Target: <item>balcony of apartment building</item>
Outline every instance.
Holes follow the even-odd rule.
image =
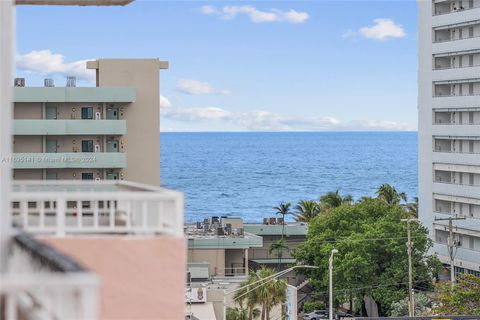
[[[457,197],[449,195],[434,194],[434,211],[436,214],[451,215],[463,217],[470,218],[480,219],[480,199],[471,198],[465,197]]]
[[[480,167],[476,165],[470,165],[447,163],[439,163],[435,162],[433,165],[433,189],[435,193],[442,194],[448,194],[466,197],[477,198],[480,193]]]
[[[464,23],[469,21],[476,20],[480,11],[480,0],[435,0],[432,5],[433,12],[432,13],[432,24],[434,27]]]
[[[458,80],[467,79],[473,79],[477,78],[480,70],[480,48],[475,50],[472,50],[460,52],[452,52],[440,54],[435,54],[433,57],[433,66],[432,81],[438,81]]]
[[[87,270],[74,260],[45,244],[21,230],[17,229],[9,245],[9,257],[7,267],[8,272],[2,276],[2,284],[0,288],[0,297],[3,303],[0,307],[1,319],[94,319],[98,317],[100,285],[97,275]]]
[[[478,97],[480,94],[480,78],[469,78],[440,81],[434,81],[432,85],[432,94],[433,98],[432,105],[432,109],[444,109],[460,107],[460,108],[469,107],[474,107],[478,105]]]
[[[432,53],[435,55],[463,51],[474,50],[480,48],[480,21],[478,18],[478,12],[480,8],[471,10],[472,14],[476,14],[471,20],[461,15],[455,16],[461,19],[461,22],[442,25],[434,26],[432,32]],[[443,18],[456,17],[454,16],[444,16]]]
[[[183,303],[185,276],[185,239],[183,233],[183,197],[181,193],[161,188],[123,181],[20,181],[13,184],[10,210],[13,221],[19,228],[14,237],[14,246],[19,250],[11,250],[9,276],[0,289],[0,293],[6,297],[7,312],[13,316],[6,319],[31,319],[35,312],[47,312],[48,319],[87,319],[146,318],[177,319],[183,316],[184,307]],[[64,267],[58,265],[62,255],[70,257]],[[48,310],[36,310],[37,306],[42,306]]]
[[[457,136],[465,135],[474,136],[480,132],[480,107],[477,108],[473,107],[466,107],[460,108],[439,108],[433,109],[432,128],[432,134],[436,136],[448,135]]]
[[[457,247],[455,261],[455,266],[476,274],[480,274],[480,230],[476,224],[475,227],[470,227],[461,221],[456,221],[456,226],[453,233],[453,237]],[[445,264],[450,264],[449,255],[447,246],[449,233],[447,224],[441,223],[434,223],[434,243],[433,250],[437,255],[441,262]],[[467,222],[471,224],[471,220]]]
[[[435,163],[440,163],[476,166],[480,161],[480,136],[443,136],[437,135],[433,137],[433,150],[432,161]]]

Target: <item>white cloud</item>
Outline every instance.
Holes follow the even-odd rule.
[[[262,11],[253,6],[249,5],[225,6],[220,9],[210,5],[205,5],[200,8],[200,12],[204,14],[217,16],[223,19],[230,20],[241,14],[248,16],[251,21],[255,23],[282,22],[297,24],[302,23],[309,19],[309,14],[305,12],[300,12],[292,9],[285,11],[273,8],[267,11]]]
[[[387,18],[380,18],[373,20],[374,25],[360,28],[358,31],[354,31],[350,30],[343,34],[343,37],[347,38],[359,36],[369,39],[382,40],[386,40],[390,38],[402,38],[406,36],[406,33],[401,25],[397,24],[392,20]]]
[[[182,79],[177,82],[177,90],[183,93],[192,95],[211,94],[219,94],[226,95],[231,94],[231,90],[222,89],[218,89],[211,86],[210,84],[196,80],[190,79]]]
[[[186,122],[194,122],[211,121],[219,123],[227,124],[253,131],[324,131],[331,130],[354,131],[402,131],[415,130],[416,128],[413,124],[405,123],[399,123],[391,121],[381,121],[375,120],[342,122],[333,117],[313,117],[289,115],[285,115],[264,111],[238,112],[233,112],[220,108],[215,107],[199,108],[177,108],[162,109],[162,117],[168,119]]]
[[[160,95],[160,108],[171,108],[172,106],[172,104],[170,100],[166,97],[162,95]]]
[[[49,50],[43,50],[35,51],[35,50],[22,55],[17,55],[16,60],[16,65],[18,69],[36,73],[43,75],[53,75],[74,76],[80,79],[86,80],[91,82],[95,81],[95,71],[93,70],[86,69],[86,62],[89,60],[81,60],[68,63],[65,62],[65,57],[60,54],[53,53]]]

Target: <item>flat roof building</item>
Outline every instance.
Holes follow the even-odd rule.
[[[480,274],[480,86],[480,0],[429,0],[418,1],[419,13],[419,50],[418,99],[419,121],[418,135],[419,151],[419,217],[424,226],[429,228],[430,236],[434,241],[433,251],[437,253],[441,261],[446,265],[450,264],[449,242],[456,253],[454,271]],[[453,239],[449,240],[449,218],[466,220],[453,220]],[[436,218],[444,219],[439,222]]]
[[[84,180],[126,180],[160,186],[159,85],[159,69],[168,69],[168,63],[157,59],[100,59],[87,62],[87,68],[96,70],[96,87],[76,87],[75,78],[67,78],[67,87],[55,87],[52,79],[45,79],[45,87],[27,87],[24,79],[15,79],[14,102],[13,141],[14,157],[12,161],[14,179],[19,180],[59,179]]]

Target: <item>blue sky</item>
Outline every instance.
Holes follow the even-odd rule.
[[[169,131],[321,130],[415,130],[417,121],[417,66],[416,1],[265,1],[261,2],[137,1],[125,7],[55,7],[21,6],[17,8],[17,75],[27,77],[27,85],[42,85],[44,76],[54,77],[57,85],[64,85],[66,75],[77,75],[80,85],[93,85],[90,74],[84,70],[84,60],[98,58],[129,58],[156,57],[170,62],[170,69],[161,72],[162,117],[160,130]]]

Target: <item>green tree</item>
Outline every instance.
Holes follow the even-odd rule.
[[[300,200],[295,208],[296,212],[295,213],[295,220],[299,222],[303,222],[307,223],[309,222],[321,212],[319,203],[315,201],[309,200]]]
[[[282,225],[282,238],[284,238],[285,230],[285,216],[293,213],[290,211],[291,203],[280,203],[279,206],[273,207],[274,210],[276,210],[276,214],[282,215],[283,220],[284,222]]]
[[[378,188],[376,192],[377,198],[382,200],[389,204],[398,205],[402,200],[405,202],[407,201],[407,197],[405,193],[401,192],[400,193],[392,186],[386,183],[384,184],[383,184]]]
[[[227,307],[226,312],[226,319],[229,320],[248,320],[248,310],[240,307]]]
[[[326,299],[328,288],[328,258],[332,249],[336,248],[340,252],[335,256],[334,265],[334,284],[336,288],[336,300],[341,301],[349,300],[351,293],[352,299],[362,303],[364,296],[371,295],[379,306],[380,315],[390,315],[392,302],[401,300],[407,296],[408,290],[408,261],[406,251],[406,224],[400,220],[407,217],[408,213],[400,206],[389,204],[383,200],[366,198],[360,202],[350,205],[344,205],[331,209],[327,215],[320,215],[309,224],[307,239],[294,252],[294,256],[302,263],[319,266],[319,269],[307,271],[301,270],[309,275],[315,288],[317,297]],[[413,251],[414,285],[416,289],[432,289],[432,276],[437,270],[438,260],[434,258],[429,258],[426,254],[431,245],[427,229],[419,224],[411,224],[414,243]]]
[[[329,192],[324,195],[320,197],[320,207],[322,211],[327,211],[333,208],[339,207],[343,204],[350,204],[354,201],[351,195],[347,195],[343,197],[340,194],[338,189],[334,192]]]
[[[276,305],[286,302],[286,281],[279,279],[268,279],[264,281],[261,281],[275,274],[276,270],[264,266],[255,272],[250,272],[248,280],[240,285],[244,287],[235,294],[234,298],[239,304],[241,299],[245,299],[246,302],[249,309],[249,320],[254,319],[255,311],[254,313],[254,308],[257,304],[261,306],[260,320],[270,320],[270,310]],[[247,285],[255,282],[260,281],[259,283],[247,287]]]
[[[480,277],[469,274],[462,274],[458,276],[457,282],[452,289],[450,282],[437,284],[436,289],[436,295],[435,300],[439,306],[433,310],[438,314],[459,315],[480,315]]]
[[[414,310],[416,316],[420,316],[424,315],[427,311],[430,304],[430,300],[426,294],[422,293],[415,294],[414,304],[415,306]],[[397,317],[408,316],[409,311],[408,308],[409,303],[409,299],[410,298],[406,297],[399,301],[392,303],[391,310],[391,316]]]
[[[418,211],[419,201],[418,197],[414,197],[412,203],[408,203],[407,206],[407,210],[412,217],[417,218],[418,218]]]
[[[269,252],[270,254],[275,251],[278,261],[278,268],[280,271],[280,267],[283,256],[283,252],[286,251],[288,252],[289,248],[287,244],[286,245],[286,240],[283,238],[282,238],[277,241],[272,243],[269,248]]]

